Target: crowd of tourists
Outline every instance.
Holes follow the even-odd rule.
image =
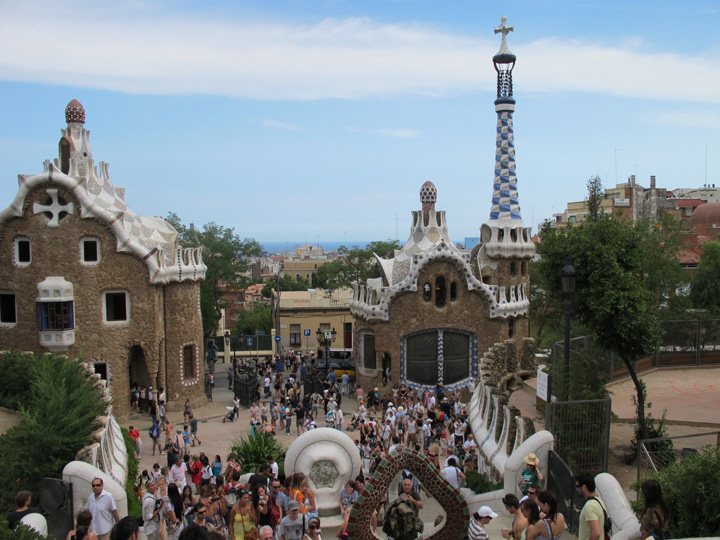
[[[343,486],[337,496],[343,523],[336,532],[338,538],[346,537],[351,509],[365,489],[365,478],[395,451],[407,447],[423,452],[454,488],[464,487],[467,474],[478,469],[478,449],[469,425],[468,412],[458,391],[447,392],[441,383],[430,389],[388,383],[382,388],[352,388],[347,374],[338,377],[333,370],[321,373],[313,355],[305,358],[291,351],[256,366],[260,383],[256,401],[250,406],[250,433],[301,433],[322,426],[352,433],[363,466],[360,475]],[[321,540],[320,518],[315,494],[302,471],[287,476],[275,460],[284,456],[270,456],[245,483],[241,483],[241,456],[230,454],[226,459],[201,452],[196,419],[189,399],[184,404],[182,425],[173,426],[165,413],[163,389],[142,389],[135,384],[130,397],[134,407],[151,415],[152,455],[166,456],[166,463],[157,462],[142,472],[135,484],[135,496],[141,501],[144,533],[151,540]],[[555,540],[566,528],[554,493],[542,489],[544,482],[536,455],[528,454],[519,487],[523,498],[507,493],[501,502],[514,519],[510,529],[500,531],[506,540]],[[369,525],[375,530],[380,526],[391,539],[412,538],[424,530],[419,513],[430,494],[410,471],[404,470],[397,487],[398,497],[390,502],[387,492],[373,513]],[[101,478],[92,481],[92,493],[67,540],[137,540],[137,529],[119,518],[113,495],[105,490]],[[594,479],[587,474],[576,477],[577,492],[587,500],[580,516],[579,540],[601,540],[608,530],[606,505],[595,493]],[[642,487],[645,503],[642,524],[642,537],[663,538],[668,526],[668,512],[656,481],[646,481]],[[487,540],[486,525],[498,515],[484,505],[471,515],[468,540]],[[28,492],[18,494],[18,510],[7,517],[12,526],[32,509]],[[322,379],[322,390],[304,391],[302,383],[309,368]],[[351,416],[343,412],[342,400],[353,393],[358,403]],[[136,442],[136,452],[140,455],[141,434],[131,425],[128,433]],[[237,418],[240,404],[235,396],[230,416]],[[391,381],[390,374],[384,374],[383,381]]]

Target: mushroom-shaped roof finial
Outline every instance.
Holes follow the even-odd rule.
[[[425,225],[427,226],[429,222],[429,215],[430,211],[435,209],[435,203],[437,199],[437,190],[433,183],[427,180],[422,186],[420,192],[420,199],[422,204],[423,220]]]
[[[74,99],[67,105],[65,112],[66,122],[69,123],[78,122],[84,124],[85,120],[85,111],[83,107],[80,102]]]

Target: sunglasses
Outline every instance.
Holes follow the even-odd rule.
[[[307,528],[310,530],[316,530],[319,528],[316,526],[311,526]]]
[[[196,514],[201,515],[202,515],[206,514],[206,510],[202,510],[204,511],[197,511]]]

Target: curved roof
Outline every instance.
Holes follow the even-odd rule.
[[[720,203],[707,203],[701,205],[695,209],[692,215],[692,220],[693,226],[697,226],[699,224],[720,225]]]

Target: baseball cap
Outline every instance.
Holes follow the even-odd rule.
[[[484,517],[497,518],[499,514],[494,513],[491,508],[487,506],[482,506],[478,509],[477,513],[479,517]]]
[[[299,504],[297,501],[293,500],[292,500],[287,503],[287,507],[288,511],[299,510]]]

